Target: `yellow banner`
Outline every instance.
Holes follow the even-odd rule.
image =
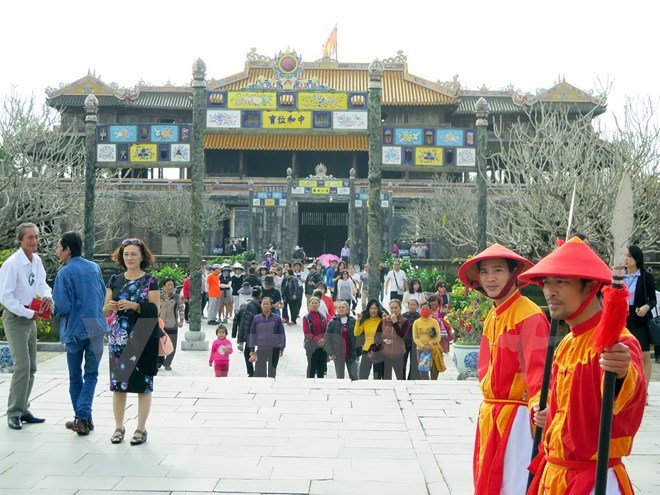
[[[415,163],[416,165],[431,166],[439,166],[443,165],[443,148],[429,147],[416,147]]]
[[[129,162],[157,162],[157,144],[133,144],[130,146],[129,157]]]
[[[311,112],[281,111],[263,111],[262,126],[264,128],[311,129],[312,123]]]
[[[298,108],[301,110],[348,110],[348,93],[320,93],[302,92],[298,94]]]
[[[317,185],[317,181],[315,180],[299,180],[299,187],[316,187]]]
[[[316,187],[312,188],[312,194],[315,194],[326,195],[330,193],[330,188],[328,187]]]
[[[227,107],[230,109],[273,109],[277,108],[277,94],[274,92],[239,92],[230,91],[228,94],[228,98]]]
[[[343,182],[340,180],[326,180],[325,182],[325,186],[332,188],[338,188],[343,187]]]

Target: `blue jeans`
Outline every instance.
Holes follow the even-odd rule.
[[[92,418],[92,404],[98,379],[98,371],[104,345],[104,334],[66,344],[70,384],[69,391],[76,418],[88,420]]]

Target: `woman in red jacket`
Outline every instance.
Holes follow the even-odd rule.
[[[182,291],[182,296],[184,300],[184,318],[186,323],[189,323],[189,304],[191,289],[191,285],[190,276],[187,276],[183,282]]]
[[[325,334],[327,327],[327,319],[319,312],[320,300],[315,297],[310,297],[308,304],[308,314],[303,318],[304,346],[306,351],[308,364],[306,378],[323,378],[327,370],[327,354],[324,348],[325,340]]]

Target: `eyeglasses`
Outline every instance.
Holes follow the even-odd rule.
[[[134,238],[132,239],[125,239],[121,244],[122,246],[135,245],[142,246],[142,243],[140,239]]]

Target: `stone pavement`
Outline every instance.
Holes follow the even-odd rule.
[[[364,381],[335,380],[332,365],[328,379],[303,379],[306,364],[300,327],[287,327],[288,346],[275,379],[247,379],[241,353],[232,354],[229,379],[216,379],[208,365],[208,353],[178,350],[171,372],[162,371],[156,379],[152,411],[148,423],[149,439],[145,445],[131,447],[127,441],[135,427],[137,409],[135,396],[129,396],[125,443],[113,446],[108,440],[114,428],[106,360],[102,365],[94,412],[96,430],[84,438],[64,429],[64,422],[71,418],[65,355],[59,353],[40,363],[33,394],[32,411],[48,419],[44,425],[25,425],[22,431],[13,431],[0,423],[0,494],[97,495],[173,495],[222,493],[243,494],[345,494],[466,495],[472,493],[471,468],[473,438],[480,394],[476,381],[456,381],[457,371],[451,366],[438,382]],[[650,404],[627,466],[638,493],[649,494],[660,491],[660,383],[651,384]],[[0,403],[5,404],[11,375],[0,373]]]

